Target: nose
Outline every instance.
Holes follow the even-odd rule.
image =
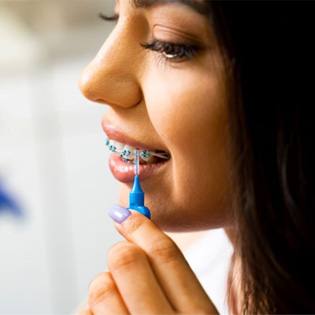
[[[118,106],[124,108],[132,107],[140,102],[142,98],[142,92],[138,80],[139,66],[137,62],[137,54],[135,44],[131,42],[133,37],[128,31],[128,27],[124,27],[112,32],[107,39],[95,57],[84,69],[81,74],[79,82],[79,86],[82,93],[89,100],[100,103],[104,103],[111,106]]]

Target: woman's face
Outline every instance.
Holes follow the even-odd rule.
[[[167,150],[172,156],[157,173],[142,180],[146,206],[150,208],[153,221],[166,231],[185,231],[221,227],[230,224],[230,214],[231,196],[227,98],[225,69],[209,19],[181,1],[163,1],[149,1],[155,4],[144,8],[135,7],[132,0],[120,0],[116,5],[115,12],[119,14],[118,22],[94,59],[83,71],[80,81],[81,92],[90,100],[110,106],[103,120],[103,125],[110,124],[131,138],[148,146]],[[196,54],[180,55],[176,49],[165,51],[155,51],[142,47],[139,43],[150,42],[154,39],[179,44],[196,45],[201,48]],[[127,208],[131,182],[123,182],[121,186],[119,203]]]

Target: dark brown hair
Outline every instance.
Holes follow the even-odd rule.
[[[241,265],[241,313],[251,314],[280,313],[315,313],[315,270],[315,227],[314,222],[315,200],[315,157],[314,152],[315,122],[311,111],[314,104],[314,71],[313,62],[315,55],[311,48],[315,30],[312,2],[299,1],[208,1],[211,8],[211,18],[220,42],[233,66],[234,93],[231,104],[231,133],[236,171],[237,206],[235,212],[237,235],[234,259],[239,258]],[[230,274],[232,280],[234,264],[232,261]]]

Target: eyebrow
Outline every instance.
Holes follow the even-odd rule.
[[[202,15],[208,16],[210,12],[210,8],[209,1],[197,0],[145,0],[130,0],[132,5],[136,8],[149,8],[158,5],[170,3],[176,3],[181,4],[187,6],[192,9],[196,12]]]

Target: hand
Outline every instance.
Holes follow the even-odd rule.
[[[99,315],[104,314],[108,315],[127,314],[143,315],[182,314],[218,314],[217,310],[207,295],[176,244],[149,219],[135,211],[120,208],[124,213],[117,216],[126,218],[121,224],[115,223],[115,226],[121,235],[125,237],[127,241],[122,241],[114,245],[108,253],[108,266],[109,272],[103,272],[94,279],[90,285],[89,289],[88,302],[85,308],[80,314]]]

